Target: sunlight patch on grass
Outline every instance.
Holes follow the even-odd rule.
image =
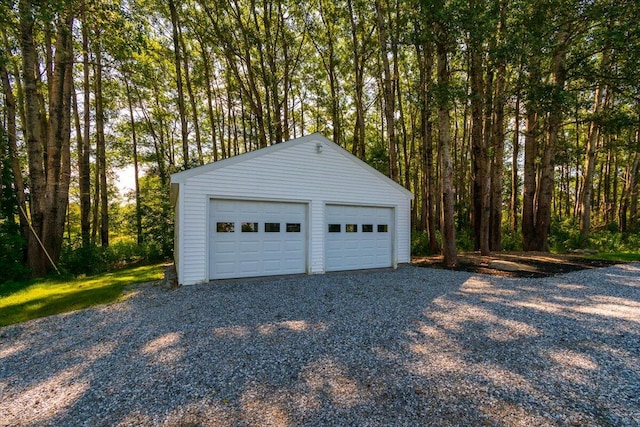
[[[131,284],[149,282],[159,280],[163,277],[163,264],[134,267],[89,277],[78,278],[65,280],[61,279],[43,279],[39,281],[31,281],[16,291],[0,296],[0,326],[8,325],[50,315],[72,311],[96,305],[109,303],[119,300],[122,296],[124,287]]]
[[[635,262],[640,261],[640,253],[615,252],[602,252],[600,253],[586,256],[587,258],[611,261],[630,262]]]

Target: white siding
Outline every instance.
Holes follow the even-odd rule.
[[[198,174],[184,174],[173,178],[180,182],[181,224],[179,272],[179,280],[183,285],[207,281],[209,277],[207,239],[208,233],[208,206],[210,198],[219,198],[284,201],[309,203],[310,239],[309,273],[324,273],[324,221],[325,203],[340,203],[354,205],[385,206],[395,208],[396,228],[396,261],[403,264],[410,261],[410,196],[382,175],[378,176],[345,151],[321,136],[311,135],[294,144],[259,155],[254,155],[241,161],[230,162],[226,165],[206,171],[207,165],[200,168],[206,170]],[[320,154],[317,149],[318,142],[324,146]]]

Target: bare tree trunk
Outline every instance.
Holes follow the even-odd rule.
[[[490,212],[490,250],[495,251],[502,251],[502,203],[503,181],[504,153],[504,145],[505,141],[504,132],[504,106],[506,101],[504,92],[506,77],[506,64],[501,60],[498,65],[496,73],[495,92],[495,100],[493,109],[492,128],[492,140],[493,154],[491,166],[491,189]]]
[[[364,91],[364,51],[365,46],[364,41],[360,41],[358,34],[359,30],[353,6],[353,0],[347,0],[347,5],[349,10],[351,31],[354,74],[354,86],[355,96],[354,100],[356,117],[355,118],[354,132],[352,153],[364,161],[365,158],[365,138],[364,107],[363,101]]]
[[[32,12],[33,5],[30,0],[19,0],[19,9],[22,58],[22,66],[24,86],[25,108],[25,138],[28,152],[30,185],[29,189],[31,197],[30,204],[31,222],[34,232],[29,234],[27,249],[27,258],[28,264],[34,275],[39,276],[45,274],[47,267],[46,256],[37,239],[42,235],[44,218],[46,182],[44,163],[44,140],[42,130],[37,87],[37,79],[35,72],[38,62],[36,50],[33,37],[34,19]]]
[[[632,183],[630,193],[629,223],[629,227],[634,230],[634,231],[638,229],[638,198],[640,191],[639,192],[640,172],[640,167],[634,168],[634,173],[632,177]],[[634,144],[637,149],[640,149],[640,129],[636,129],[635,134]],[[638,163],[638,159],[636,156],[636,164]]]
[[[33,37],[35,22],[32,3],[28,0],[20,0],[19,5],[20,30],[23,61],[23,77],[25,89],[25,129],[29,160],[31,206],[31,221],[34,232],[30,233],[27,248],[27,261],[34,275],[40,276],[45,273],[49,264],[48,259],[56,262],[60,255],[68,201],[68,193],[70,181],[70,137],[72,65],[73,61],[72,48],[72,30],[73,16],[69,14],[63,17],[56,17],[56,47],[48,89],[49,120],[43,117],[39,107],[44,101],[38,92],[36,71],[38,66],[38,60]],[[45,126],[48,132],[42,131]]]
[[[488,159],[486,141],[483,132],[483,108],[484,92],[483,71],[481,55],[479,44],[471,42],[471,63],[470,68],[471,90],[471,108],[472,112],[471,139],[473,163],[473,189],[472,193],[473,205],[472,213],[475,236],[475,249],[480,251],[485,256],[490,254],[489,239],[489,200]]]
[[[216,121],[214,113],[212,89],[211,90],[212,80],[210,63],[210,58],[208,57],[206,47],[200,38],[198,40],[200,45],[203,64],[204,68],[205,86],[207,97],[208,114],[211,128],[211,140],[213,155],[213,160],[217,161],[219,156],[216,138]]]
[[[96,167],[98,180],[100,211],[100,239],[102,247],[105,248],[109,246],[109,216],[108,191],[106,157],[106,144],[104,130],[104,117],[103,104],[102,81],[102,47],[100,37],[101,29],[95,29],[95,36],[94,50],[95,58],[95,101],[96,115],[95,119],[96,125],[96,142],[97,162]]]
[[[178,106],[181,124],[181,133],[183,157],[183,164],[186,169],[189,165],[190,161],[189,156],[188,137],[188,133],[184,100],[184,96],[182,80],[181,62],[181,58],[179,36],[179,23],[178,16],[174,0],[168,0],[168,4],[170,11],[171,20],[172,24],[174,53],[174,59],[176,83],[178,95]]]
[[[45,222],[43,241],[48,241],[48,252],[54,263],[59,259],[61,252],[69,199],[69,189],[71,177],[70,164],[71,104],[71,97],[73,81],[73,15],[68,15],[60,18],[57,25],[54,79],[54,87],[52,94],[54,101],[50,104],[54,107],[50,114],[50,126],[49,145],[47,157],[47,192],[49,196],[47,210],[49,220]]]
[[[514,129],[512,156],[511,187],[511,229],[512,233],[516,233],[518,228],[518,196],[519,192],[518,179],[518,163],[520,143],[519,141],[520,131],[520,92],[516,93]]]
[[[191,81],[189,67],[189,56],[180,27],[178,27],[178,31],[182,54],[182,58],[184,65],[184,76],[190,103],[193,120],[194,131],[198,158],[198,164],[200,165],[204,164],[204,160],[202,147],[197,105]]]
[[[137,140],[136,125],[133,110],[133,105],[129,83],[127,78],[125,76],[125,85],[127,97],[132,139],[132,152],[134,164],[134,175],[136,218],[136,232],[138,245],[143,244],[142,225],[142,215],[140,195],[139,175],[138,145]]]
[[[454,267],[457,263],[457,255],[455,239],[454,200],[453,165],[451,157],[450,116],[448,94],[444,95],[441,94],[439,99],[438,114],[439,141],[441,162],[442,208],[442,252],[444,256],[444,264],[448,267]],[[449,88],[450,80],[446,45],[443,41],[437,42],[437,72],[439,85],[447,91]]]
[[[423,199],[422,220],[423,224],[428,231],[429,237],[429,251],[433,254],[438,253],[440,250],[437,240],[436,231],[437,228],[435,206],[435,194],[437,194],[434,173],[433,150],[433,125],[431,119],[431,108],[428,95],[430,88],[433,65],[433,47],[429,42],[422,45],[417,45],[416,49],[420,70],[420,99],[421,101],[420,108],[422,143],[422,160],[423,178],[422,195]]]
[[[601,82],[598,81],[595,92],[592,113],[594,117],[590,122],[589,127],[586,151],[582,192],[580,199],[580,241],[583,246],[587,242],[590,229],[591,217],[591,201],[593,193],[593,179],[595,171],[596,159],[596,153],[599,136],[599,126],[597,123],[598,117],[606,95],[606,91]],[[604,52],[601,60],[601,71],[605,72],[608,67],[609,56],[607,52]]]
[[[90,133],[90,126],[91,122],[90,111],[90,94],[91,90],[90,81],[89,44],[88,25],[85,8],[87,4],[83,3],[82,16],[82,47],[83,69],[83,132],[82,143],[78,145],[78,166],[80,198],[80,208],[81,232],[82,244],[85,249],[91,245],[91,201],[90,152],[91,148]]]
[[[533,240],[535,233],[535,213],[534,209],[535,205],[536,183],[536,163],[537,147],[538,143],[537,138],[539,122],[538,124],[538,117],[531,104],[528,104],[526,112],[526,125],[524,153],[524,175],[523,192],[522,225],[523,247],[525,251],[535,250]]]
[[[397,182],[398,178],[397,147],[395,128],[395,99],[390,64],[386,47],[389,40],[387,34],[386,27],[388,20],[379,0],[375,0],[375,5],[377,20],[377,27],[380,50],[380,55],[382,60],[383,68],[382,84],[383,88],[383,103],[384,115],[387,128],[388,154],[388,174],[391,179]]]

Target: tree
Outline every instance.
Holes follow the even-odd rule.
[[[59,12],[43,9],[40,13],[51,13],[55,19],[55,50],[51,67],[47,67],[51,78],[48,82],[48,116],[45,121],[45,112],[40,109],[37,70],[39,65],[38,54],[34,41],[34,32],[36,28],[36,17],[34,13],[38,8],[29,0],[20,0],[19,10],[25,109],[25,128],[29,162],[30,191],[31,201],[30,205],[31,221],[34,232],[30,234],[27,247],[27,258],[29,266],[35,275],[41,275],[45,273],[50,262],[55,262],[60,256],[68,199],[70,180],[70,114],[73,54],[72,31],[74,17],[68,7]]]

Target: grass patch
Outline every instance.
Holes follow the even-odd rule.
[[[640,261],[640,253],[614,252],[603,252],[597,254],[587,255],[584,257],[591,259],[603,260],[610,261],[631,262],[635,262]]]
[[[0,327],[37,318],[76,310],[96,305],[104,304],[116,301],[122,297],[124,287],[131,284],[160,280],[163,276],[163,264],[133,267],[83,278],[63,279],[57,278],[37,279],[7,284],[0,286]]]

